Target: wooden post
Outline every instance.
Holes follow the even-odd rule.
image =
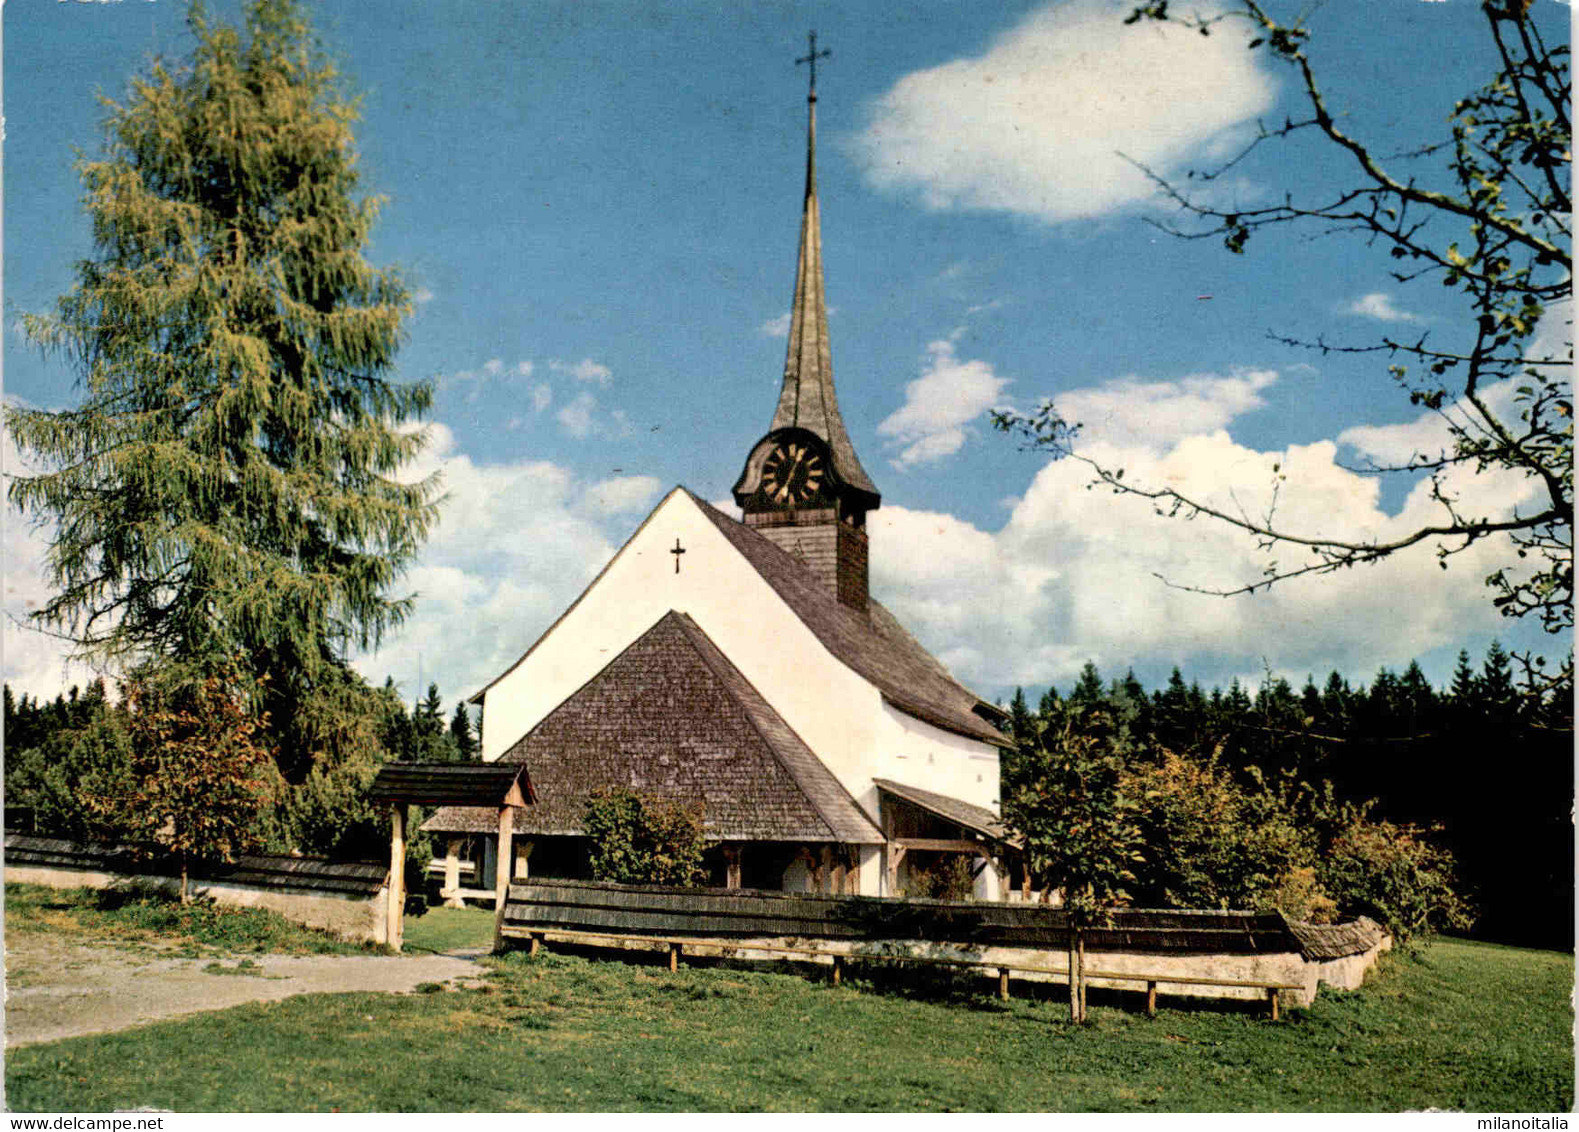
[[[407,815],[407,806],[402,803],[391,803],[391,850],[386,919],[386,944],[397,952],[402,949],[403,935],[403,915],[405,899],[405,830]]]
[[[1156,1011],[1157,985],[1157,981],[1148,981],[1147,986],[1147,995],[1146,1012],[1148,1016],[1155,1017]]]
[[[1001,967],[998,969],[999,979],[999,997],[1004,1001],[1008,1001],[1010,998],[1009,982],[1010,978],[1010,969],[1006,967]]]
[[[1077,960],[1074,928],[1071,926],[1067,949],[1067,959],[1070,1018],[1071,1023],[1078,1023],[1079,1019],[1078,1010],[1078,977]]]
[[[1275,1022],[1279,1019],[1279,990],[1274,987],[1267,990],[1270,1019]]]
[[[830,893],[841,896],[846,890],[846,876],[847,872],[846,859],[843,847],[841,846],[831,852],[832,859]],[[825,854],[831,853],[826,848]]]
[[[514,865],[512,871],[511,880],[520,879],[524,880],[529,878],[529,861],[535,846],[535,840],[526,839],[514,847]]]
[[[832,984],[838,987],[841,983],[844,961],[842,956],[836,955],[833,958],[832,975]]]
[[[904,847],[895,845],[890,842],[884,847],[887,858],[887,896],[896,897],[900,895],[899,880],[899,871],[907,851]]]
[[[833,861],[833,852],[831,846],[824,844],[820,850],[817,872],[817,889],[819,893],[826,895],[834,892],[833,881],[834,866]]]
[[[1029,867],[1028,860],[1022,860],[1021,867],[1022,879],[1021,883],[1022,893],[1022,899],[1029,904],[1031,897],[1031,873]]]
[[[726,889],[738,889],[742,887],[742,872],[741,865],[742,849],[739,844],[724,844],[723,853],[726,864]]]
[[[502,912],[505,905],[514,859],[512,848],[513,828],[513,807],[507,805],[499,807],[498,818],[498,843],[496,859],[496,912]]]
[[[464,907],[464,902],[459,893],[459,854],[463,839],[459,837],[450,837],[447,841],[444,888],[441,893],[444,898],[444,906],[453,908]]]
[[[671,973],[677,972],[679,959],[682,949],[682,945],[678,943],[671,943],[669,949],[669,960],[668,958],[669,969]]]
[[[1085,942],[1083,932],[1078,932],[1077,937],[1077,944],[1079,959],[1079,1000],[1080,1022],[1084,1024],[1087,1020],[1087,991],[1088,987],[1085,970]]]
[[[529,938],[529,955],[535,957],[538,953],[543,941],[543,933],[539,932],[531,932]]]

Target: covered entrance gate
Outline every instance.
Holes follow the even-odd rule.
[[[454,805],[497,808],[500,859],[509,860],[515,810],[536,801],[524,763],[464,764],[425,764],[396,762],[380,768],[368,795],[376,803],[388,803],[391,811],[391,860],[387,915],[387,943],[397,951],[401,950],[405,886],[405,837],[410,804],[437,806]],[[509,872],[500,869],[496,881],[496,911],[504,907]]]

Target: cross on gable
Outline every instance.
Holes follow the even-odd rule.
[[[674,548],[667,551],[675,556],[675,574],[680,573],[680,556],[687,552],[681,545],[680,540],[677,536]]]
[[[816,71],[816,66],[818,58],[827,58],[831,56],[831,52],[828,48],[818,53],[816,46],[816,33],[813,29],[809,34],[809,55],[796,60],[796,65],[809,64],[810,76],[809,99],[815,101],[816,97],[815,89]]]

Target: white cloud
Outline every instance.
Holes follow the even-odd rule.
[[[586,506],[595,513],[602,515],[620,515],[645,511],[654,500],[661,486],[660,482],[652,476],[615,476],[592,484],[586,491]]]
[[[0,654],[3,658],[4,679],[16,692],[51,699],[73,684],[83,686],[99,674],[85,665],[70,660],[71,645],[29,622],[29,614],[43,607],[55,594],[45,579],[45,562],[53,528],[38,526],[10,505],[0,505],[0,543],[4,567],[3,626],[0,630]],[[0,461],[7,475],[25,474],[31,470],[23,460],[8,431],[0,429]],[[20,405],[13,397],[7,402]]]
[[[535,365],[531,360],[523,359],[516,364],[515,371],[517,376],[524,377],[530,377],[535,369]]]
[[[1082,439],[1121,445],[1140,445],[1156,450],[1172,445],[1189,436],[1204,434],[1223,428],[1235,417],[1264,405],[1261,393],[1278,380],[1275,371],[1244,370],[1227,377],[1212,374],[1192,375],[1168,381],[1147,381],[1131,376],[1110,380],[1100,385],[1073,391],[1055,398],[1055,405],[1066,420],[1082,424]]]
[[[1188,671],[1259,672],[1262,658],[1293,679],[1333,668],[1360,675],[1479,633],[1490,638],[1508,627],[1491,606],[1480,579],[1511,558],[1504,540],[1487,539],[1440,566],[1429,545],[1368,567],[1286,582],[1250,597],[1220,598],[1185,591],[1177,586],[1221,589],[1258,581],[1269,558],[1252,539],[1212,520],[1161,517],[1147,500],[1092,487],[1088,468],[1066,459],[1041,466],[1000,530],[986,531],[949,516],[886,505],[870,517],[874,592],[966,682],[985,692],[1052,680],[1067,685],[1087,658],[1114,676],[1135,661],[1176,661]],[[1219,506],[1259,517],[1274,505],[1280,527],[1309,535],[1388,538],[1442,517],[1422,482],[1392,514],[1382,509],[1378,481],[1339,467],[1335,440],[1264,453],[1236,443],[1226,430],[1236,404],[1251,404],[1271,375],[1233,379],[1193,378],[1131,385],[1131,392],[1150,390],[1161,406],[1187,405],[1207,431],[1136,430],[1148,411],[1138,404],[1108,439],[1091,434],[1080,450],[1110,467],[1125,467],[1127,481],[1168,486]],[[1532,497],[1533,484],[1514,475],[1455,473],[1447,483],[1476,514],[1500,515]],[[1344,434],[1346,442],[1389,453],[1411,445],[1435,425],[1425,420]],[[1122,382],[1061,397],[1060,402],[1105,402]],[[1281,547],[1275,555],[1284,568],[1304,561],[1297,551]],[[1221,382],[1247,381],[1237,392]]]
[[[928,361],[921,377],[907,384],[905,404],[879,424],[877,431],[894,445],[904,446],[892,463],[898,469],[937,461],[958,452],[966,440],[966,425],[999,402],[1001,392],[1011,382],[996,375],[991,365],[981,360],[958,360],[952,338],[930,342],[927,348]]]
[[[552,389],[548,383],[540,383],[532,389],[532,410],[539,413],[547,409],[552,401]]]
[[[583,391],[569,404],[564,407],[556,414],[556,418],[567,433],[578,439],[584,439],[591,435],[596,427],[594,418],[597,405],[596,398],[588,391]]]
[[[433,300],[435,296],[434,292],[430,289],[425,287],[419,287],[413,292],[411,297],[414,303],[419,306],[425,305]]]
[[[612,369],[589,358],[583,358],[580,362],[568,363],[556,360],[550,362],[550,369],[555,372],[567,374],[582,382],[594,382],[599,385],[607,385],[612,376]]]
[[[482,367],[483,373],[490,377],[497,376],[502,372],[504,367],[502,359],[498,358],[492,358],[485,362]]]
[[[1372,292],[1361,296],[1341,307],[1340,313],[1392,323],[1411,323],[1424,321],[1422,317],[1397,306],[1392,296],[1384,292]]]
[[[1134,207],[1154,197],[1152,183],[1120,153],[1166,176],[1179,172],[1187,161],[1224,155],[1273,101],[1274,82],[1240,35],[1223,32],[1206,38],[1177,26],[1147,21],[1123,25],[1133,0],[1074,0],[1033,12],[976,58],[961,58],[905,76],[869,107],[869,123],[851,146],[870,183],[879,188],[916,194],[930,208],[1005,211],[1052,223],[1099,216]]]
[[[782,314],[766,321],[759,326],[759,333],[770,337],[787,338],[792,320],[792,312],[787,311]]]
[[[652,505],[661,485],[649,476],[621,476],[587,483],[565,468],[543,461],[480,466],[457,448],[453,432],[441,423],[430,426],[430,447],[409,472],[413,477],[440,471],[447,497],[438,522],[404,584],[418,597],[413,618],[374,653],[357,657],[356,667],[377,684],[390,674],[411,694],[420,664],[425,679],[436,680],[447,701],[473,693],[506,668],[564,611],[632,530],[632,517]]]

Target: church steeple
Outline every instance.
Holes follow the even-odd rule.
[[[768,433],[754,445],[733,491],[747,523],[803,561],[848,606],[864,613],[867,605],[867,539],[864,515],[880,505],[880,495],[861,465],[840,415],[834,388],[823,274],[820,217],[816,183],[816,61],[831,54],[817,51],[813,32],[808,56],[796,61],[810,64],[805,192],[796,278],[782,388]]]
[[[877,490],[861,465],[840,416],[835,393],[824,284],[820,214],[816,182],[816,61],[829,55],[829,51],[817,52],[815,32],[810,35],[810,53],[798,62],[810,63],[805,191],[796,278],[782,389],[770,430],[792,427],[807,428],[827,442],[832,450],[835,471],[847,486],[872,496],[871,508],[877,506]]]

